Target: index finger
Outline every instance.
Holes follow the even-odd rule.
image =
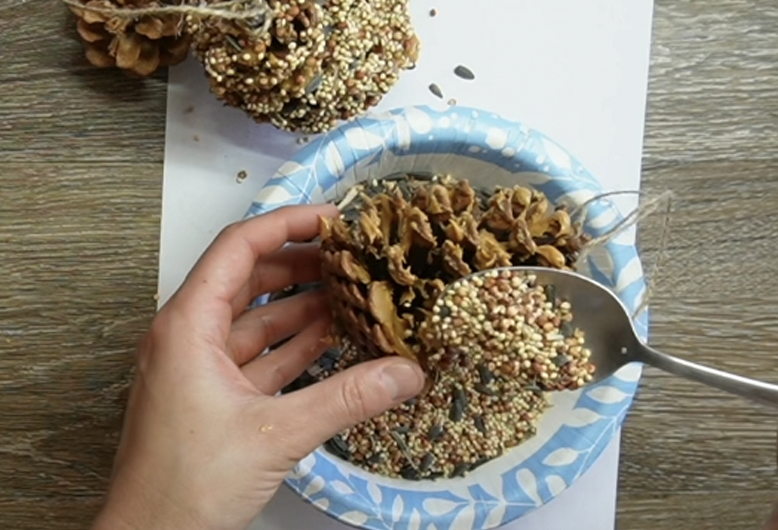
[[[249,279],[258,259],[279,249],[288,242],[299,242],[309,240],[319,234],[319,217],[330,217],[338,214],[336,206],[327,204],[283,207],[263,215],[233,224],[224,229],[205,252],[190,273],[179,291],[182,298],[199,298],[203,296],[211,301],[216,300],[230,303],[235,296],[239,294]]]

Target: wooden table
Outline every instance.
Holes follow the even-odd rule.
[[[0,526],[10,530],[83,529],[99,506],[117,437],[135,342],[154,312],[165,121],[165,75],[143,82],[86,66],[70,19],[56,0],[0,0],[0,295]],[[778,382],[776,347],[778,340],[778,264],[773,247],[778,237],[778,14],[776,2],[741,0],[706,2],[657,0],[643,175],[647,192],[674,191],[676,204],[652,299],[652,343],[686,357]],[[758,529],[776,496],[775,435],[778,419],[767,410],[649,369],[625,429],[618,506],[618,528],[632,530],[675,530],[679,528]],[[641,225],[640,242],[648,267],[658,259],[663,220],[657,215]]]

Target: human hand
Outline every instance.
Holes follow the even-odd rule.
[[[94,524],[94,530],[244,530],[268,501],[293,466],[332,435],[416,395],[422,388],[424,376],[416,364],[394,356],[359,365],[317,384],[289,394],[275,396],[325,350],[324,338],[330,322],[323,294],[310,291],[251,310],[244,310],[254,297],[297,283],[313,282],[320,276],[317,244],[297,244],[281,248],[289,241],[305,241],[318,234],[318,217],[338,214],[331,205],[283,208],[260,217],[234,224],[223,231],[195,266],[180,289],[160,311],[138,349],[137,367],[105,507]],[[291,336],[295,337],[267,355],[257,356],[269,346]]]

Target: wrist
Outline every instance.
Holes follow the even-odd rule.
[[[103,507],[92,525],[91,530],[213,530],[201,521],[196,514],[179,505],[169,497],[138,485],[131,487],[115,482],[110,488]]]

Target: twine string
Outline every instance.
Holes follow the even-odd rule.
[[[201,3],[197,5],[185,4],[148,7],[109,7],[87,6],[80,0],[62,0],[64,4],[76,9],[121,18],[136,18],[144,16],[159,16],[172,14],[191,15],[203,17],[211,17],[232,20],[246,20],[263,17],[271,11],[264,1],[258,1],[256,6],[249,8],[242,8],[246,0],[231,0],[209,4]]]

